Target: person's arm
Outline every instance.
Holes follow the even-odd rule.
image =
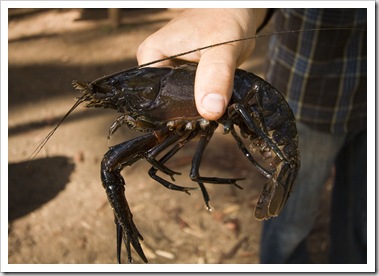
[[[138,64],[142,64],[200,47],[235,39],[254,36],[258,27],[262,24],[268,9],[187,9],[162,28],[147,38],[140,46],[137,53]],[[185,60],[199,63],[196,74],[195,87],[195,96],[196,106],[200,115],[209,120],[215,120],[221,117],[224,112],[231,97],[235,68],[248,58],[255,46],[255,40],[248,41],[218,46],[181,57]],[[153,66],[161,66],[167,63],[160,63]]]

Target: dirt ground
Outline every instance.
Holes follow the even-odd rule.
[[[112,212],[100,181],[99,164],[108,146],[127,140],[137,135],[125,128],[120,129],[107,144],[108,128],[118,116],[113,110],[91,110],[80,107],[69,116],[34,160],[28,163],[28,158],[41,141],[73,104],[76,93],[71,84],[75,79],[90,81],[98,77],[136,65],[135,55],[138,46],[147,36],[160,28],[180,11],[173,9],[140,9],[121,10],[121,27],[113,30],[109,25],[106,9],[81,10],[77,9],[11,10],[9,22],[9,124],[8,128],[9,158],[9,217],[8,228],[9,264],[69,264],[116,263],[115,227]],[[126,183],[126,195],[137,225],[145,240],[142,245],[149,262],[159,264],[183,264],[220,263],[249,264],[259,263],[259,243],[262,224],[254,218],[253,211],[262,186],[265,180],[243,156],[230,135],[222,135],[221,129],[211,141],[202,163],[201,174],[209,176],[244,177],[243,190],[224,185],[207,185],[213,211],[207,213],[200,191],[194,191],[191,195],[169,190],[150,179],[147,172],[150,167],[146,162],[140,161],[123,171]],[[319,219],[309,240],[312,263],[324,263],[328,242],[327,232],[330,185],[327,184]],[[184,174],[177,178],[177,183],[184,186],[194,185],[189,181],[188,173],[196,144],[191,143],[167,165],[174,170],[180,171]],[[264,50],[268,39],[258,39],[254,58],[242,67],[262,75],[265,62]],[[143,263],[133,250],[134,263]],[[123,247],[123,262],[126,263],[126,252]]]

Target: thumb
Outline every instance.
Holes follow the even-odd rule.
[[[224,113],[231,97],[236,63],[233,54],[230,54],[230,46],[226,45],[224,46],[220,46],[214,49],[204,52],[201,57],[197,69],[195,81],[195,99],[197,110],[202,117],[208,120],[218,120]]]

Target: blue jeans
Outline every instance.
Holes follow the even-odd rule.
[[[262,232],[260,253],[261,263],[308,263],[306,244],[306,239],[312,229],[318,211],[323,187],[331,172],[331,168],[335,165],[336,170],[335,181],[332,194],[330,237],[330,263],[367,263],[367,134],[366,130],[354,134],[340,135],[334,135],[316,131],[298,122],[299,142],[299,147],[301,158],[301,167],[296,180],[293,191],[280,215],[264,222]]]

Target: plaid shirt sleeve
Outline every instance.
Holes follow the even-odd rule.
[[[331,30],[310,31],[273,36],[270,42],[269,52],[270,62],[266,75],[266,79],[284,94],[294,112],[296,119],[319,130],[334,133],[344,133],[361,129],[367,127],[367,31],[367,13],[366,9],[280,9],[275,12],[273,19],[277,31],[317,28],[330,28],[341,27],[352,28],[348,30]]]

